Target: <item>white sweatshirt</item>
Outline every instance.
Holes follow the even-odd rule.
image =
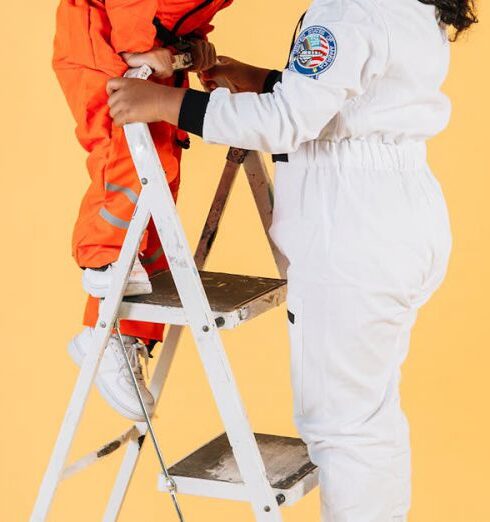
[[[202,134],[205,141],[278,154],[294,152],[304,143],[318,139],[336,142],[347,139],[376,139],[385,143],[396,144],[406,140],[417,141],[424,140],[438,133],[447,125],[450,113],[450,102],[440,89],[448,71],[449,45],[445,31],[438,22],[434,6],[425,5],[417,0],[315,0],[306,15],[290,60],[289,70],[283,72],[282,81],[276,84],[273,93],[260,95],[249,93],[232,94],[226,89],[220,88],[213,92],[206,107]]]

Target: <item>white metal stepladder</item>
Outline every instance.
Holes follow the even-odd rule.
[[[250,502],[257,522],[281,522],[280,506],[293,504],[318,484],[318,470],[309,460],[305,445],[299,439],[252,433],[218,330],[233,328],[284,302],[287,281],[198,271],[203,269],[218,229],[221,217],[242,162],[267,234],[271,221],[273,204],[271,182],[261,156],[232,148],[195,255],[191,254],[166,178],[147,125],[138,123],[125,126],[125,132],[142,188],[116,267],[114,281],[107,297],[102,301],[95,333],[95,349],[85,358],[32,513],[31,522],[46,521],[59,482],[93,462],[113,452],[127,442],[128,446],[104,516],[104,522],[114,521],[118,517],[147,433],[154,444],[162,471],[158,483],[159,490],[171,494],[179,520],[184,520],[177,498],[178,493]],[[120,318],[172,325],[166,335],[149,389],[158,403],[184,326],[189,326],[196,344],[226,432],[171,467],[167,469],[149,417],[140,399],[147,422],[137,424],[117,438],[66,468],[65,464],[104,350],[114,329],[119,333]],[[132,266],[151,216],[171,269],[152,278],[153,291],[151,295],[124,299],[123,295]],[[270,244],[280,273],[283,277],[286,263],[271,241]],[[151,72],[147,66],[132,72],[133,76],[146,79]]]

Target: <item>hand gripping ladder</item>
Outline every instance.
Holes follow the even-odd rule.
[[[216,235],[230,193],[242,163],[267,234],[272,222],[272,184],[261,156],[257,153],[231,149],[194,258],[191,253],[161,164],[147,125],[137,123],[125,126],[125,132],[142,188],[116,267],[114,281],[107,297],[102,301],[95,333],[95,349],[85,358],[34,507],[31,522],[46,521],[59,482],[129,443],[103,518],[104,522],[114,521],[118,517],[147,433],[151,435],[161,467],[158,488],[172,496],[179,520],[184,520],[176,494],[187,494],[250,502],[257,522],[281,522],[280,506],[293,504],[318,484],[318,470],[309,460],[305,446],[300,439],[252,433],[218,330],[233,328],[284,302],[287,282],[283,279],[269,279],[200,271],[204,266]],[[226,432],[167,469],[149,417],[145,411],[146,422],[136,424],[120,436],[65,468],[65,464],[104,350],[113,331],[119,332],[119,319],[146,321],[172,325],[167,332],[150,385],[150,390],[158,404],[184,325],[190,328],[223,422]],[[153,294],[134,298],[123,298],[129,275],[150,216],[154,222],[171,269],[152,278]],[[284,277],[286,263],[269,238],[279,272]],[[146,66],[131,72],[131,76],[146,79],[151,71]]]

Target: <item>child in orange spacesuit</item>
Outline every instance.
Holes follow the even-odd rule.
[[[113,125],[107,104],[106,84],[109,78],[124,74],[128,68],[147,64],[154,70],[153,81],[172,86],[188,86],[187,72],[173,70],[173,55],[181,53],[184,45],[192,53],[194,72],[204,71],[216,64],[216,53],[212,44],[207,41],[207,34],[214,28],[209,24],[216,13],[231,4],[231,0],[62,0],[58,9],[53,66],[77,124],[77,138],[89,154],[87,162],[91,183],[83,199],[73,236],[73,256],[83,270],[83,285],[89,296],[84,321],[87,328],[70,342],[69,353],[79,365],[92,345],[93,328],[98,316],[98,299],[105,296],[110,286],[114,264],[117,260],[141,187],[122,130]],[[118,339],[113,337],[103,357],[96,382],[103,396],[120,413],[134,420],[143,420],[137,398],[120,352]],[[156,123],[149,126],[173,195],[177,197],[180,178],[181,148],[188,148],[188,139],[185,133],[166,123]],[[129,280],[126,295],[152,293],[148,275],[167,267],[154,225],[150,222]],[[163,326],[157,324],[122,321],[124,343],[134,367],[142,394],[149,409],[153,407],[153,398],[147,388],[141,371],[140,356],[146,354],[145,343],[162,340]]]

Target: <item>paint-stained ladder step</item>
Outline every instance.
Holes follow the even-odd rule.
[[[173,466],[169,471],[176,483],[179,493],[233,500],[244,501],[248,500],[245,488],[243,483],[226,434],[222,434]],[[318,484],[318,469],[310,462],[306,446],[300,439],[280,436],[261,434],[255,434],[259,449],[264,462],[267,477],[273,489],[279,504],[284,505],[291,505],[303,497]],[[159,477],[159,491],[166,491],[165,478]]]
[[[252,319],[284,302],[286,297],[286,280],[276,279],[204,271],[200,274],[205,291],[218,326],[224,329],[230,329]],[[127,298],[123,302],[120,312],[120,318],[169,324],[186,325],[187,321],[178,293],[169,271],[165,271],[151,278],[153,293],[149,295]]]

